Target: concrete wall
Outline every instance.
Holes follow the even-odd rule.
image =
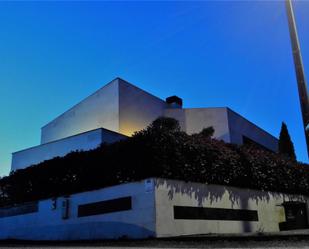
[[[120,79],[119,86],[119,132],[128,136],[132,135],[134,132],[142,130],[146,127],[153,121],[160,116],[163,116],[163,113],[166,106],[166,102],[130,84],[125,81]]]
[[[189,134],[198,133],[205,128],[212,126],[215,130],[214,137],[220,140],[224,140],[226,142],[230,142],[230,139],[228,126],[227,109],[225,108],[189,108],[185,109],[165,109],[165,116],[174,118],[178,120],[183,130]]]
[[[147,179],[137,182],[124,184],[93,191],[75,194],[70,196],[57,198],[56,202],[52,199],[38,201],[38,211],[26,214],[11,216],[4,216],[0,207],[0,239],[47,240],[82,240],[105,239],[115,239],[123,237],[132,238],[163,237],[217,233],[221,234],[253,232],[279,232],[279,222],[286,222],[284,208],[280,205],[285,201],[299,201],[308,203],[308,197],[259,191],[216,185],[210,185],[163,179]],[[245,210],[250,210],[256,213],[258,218],[256,221],[236,220],[225,220],[220,216],[216,219],[174,219],[174,206],[187,207],[198,207],[214,209]],[[78,215],[78,209],[80,205],[91,204],[104,201],[109,201],[125,197],[131,197],[131,207],[124,210],[96,213],[95,215],[85,216]],[[68,199],[68,212],[64,213],[62,203]],[[107,210],[100,207],[96,210]],[[67,214],[66,218],[62,214]]]
[[[227,108],[189,108],[185,109],[177,108],[168,108],[166,102],[146,92],[119,78],[117,78],[57,118],[42,128],[41,140],[42,144],[60,139],[98,128],[104,128],[130,136],[135,132],[145,128],[154,120],[160,116],[164,116],[176,118],[180,123],[183,130],[190,134],[199,132],[206,127],[213,126],[215,130],[214,138],[237,144],[243,144],[243,135],[271,150],[277,151],[277,139],[244,118]]]
[[[42,144],[57,140],[74,135],[99,128],[105,128],[117,132],[119,129],[119,79],[117,78],[111,82],[64,113],[52,121],[42,128],[41,139]]]
[[[34,213],[9,217],[4,217],[0,218],[0,239],[44,240],[76,240],[111,239],[115,239],[123,237],[134,238],[145,238],[155,236],[155,216],[154,191],[145,185],[144,181],[125,184],[94,191],[75,194],[66,198],[62,197],[57,199],[57,205],[56,209],[52,209],[53,199],[44,200],[39,202],[39,211]],[[132,200],[132,209],[128,210],[83,217],[78,217],[78,206],[80,205],[119,198],[131,196]],[[62,203],[65,199],[69,199],[68,219],[62,219]]]
[[[70,152],[79,150],[83,150],[85,151],[96,148],[102,143],[112,143],[126,137],[122,135],[103,129],[97,129],[88,132],[55,141],[13,153],[12,158],[11,170],[13,171],[18,169],[22,169],[27,167],[59,156],[59,157],[64,156]]]
[[[173,118],[177,120],[178,121],[180,126],[182,130],[183,131],[187,132],[186,125],[186,120],[185,109],[179,108],[168,108],[164,110],[164,116],[167,117]]]
[[[138,88],[123,80],[117,78],[99,90],[70,109],[42,128],[41,141],[41,146],[34,147],[21,151],[13,153],[11,170],[21,169],[31,165],[39,163],[57,156],[63,156],[72,151],[77,150],[87,150],[95,148],[103,142],[112,142],[124,137],[120,134],[131,135],[135,132],[145,128],[154,120],[161,115],[162,117],[166,102]],[[104,134],[104,141],[100,135],[101,130],[96,132],[92,130],[100,128],[105,128],[122,134],[108,133]],[[84,134],[91,130],[91,134]]]
[[[130,136],[135,132],[145,128],[154,120],[161,115],[162,117],[166,102],[146,92],[119,78],[117,78],[99,90],[52,121],[42,128],[41,141],[42,144],[57,140],[91,130],[99,128],[104,128]]]
[[[174,118],[178,120],[183,130],[190,134],[200,132],[204,128],[211,126],[215,129],[214,137],[220,140],[224,140],[226,142],[241,145],[243,144],[243,136],[247,137],[259,144],[273,151],[278,151],[278,140],[273,136],[238,114],[227,108],[191,108],[189,109],[166,109],[164,113],[165,116]]]
[[[304,196],[295,196],[276,193],[266,192],[215,185],[209,185],[197,183],[186,183],[181,181],[177,181],[160,179],[156,179],[156,190],[155,194],[156,204],[156,231],[158,237],[178,236],[183,235],[218,233],[233,233],[256,232],[279,232],[279,223],[285,221],[285,215],[284,208],[280,205],[285,201],[292,200],[305,201]],[[174,206],[204,207],[215,208],[250,210],[256,210],[258,214],[258,221],[240,221],[212,220],[174,219]]]
[[[278,150],[278,139],[273,136],[246,119],[241,116],[233,111],[227,108],[228,112],[228,119],[230,134],[231,139],[232,143],[239,144],[243,144],[243,136],[245,136],[249,138],[267,148],[273,151],[277,152]]]
[[[230,142],[228,127],[228,123],[226,111],[226,108],[194,108],[185,110],[186,118],[186,132],[189,134],[200,132],[204,128],[212,126],[215,130],[214,137],[220,140],[224,140],[226,142]]]

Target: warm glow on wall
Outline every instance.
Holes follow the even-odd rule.
[[[123,122],[122,124],[121,122],[119,129],[119,133],[123,134],[127,136],[132,136],[134,133],[143,129],[146,128],[145,124],[139,124],[135,122]]]

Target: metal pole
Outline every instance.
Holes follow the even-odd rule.
[[[302,59],[297,31],[295,18],[293,9],[292,0],[286,0],[286,5],[289,27],[290,35],[293,54],[295,68],[298,88],[299,97],[301,108],[303,123],[304,130],[306,139],[307,149],[307,154],[309,157],[309,102],[307,85],[305,75]]]

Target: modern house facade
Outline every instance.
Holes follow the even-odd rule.
[[[21,169],[25,168],[31,165],[34,165],[47,160],[57,157],[62,157],[73,151],[86,151],[97,148],[99,146],[104,143],[112,143],[128,137],[102,128],[97,129],[93,130],[82,133],[46,143],[17,152],[13,153],[12,162],[12,170]]]
[[[41,240],[91,240],[129,238],[138,239],[154,237],[158,238],[191,235],[210,234],[236,234],[248,232],[255,233],[279,232],[288,228],[308,228],[307,206],[308,198],[304,196],[243,189],[232,187],[153,178],[141,181],[123,184],[97,190],[29,203],[7,208],[0,208],[0,239]],[[291,203],[298,208],[297,209],[288,207]]]
[[[308,228],[308,196],[292,195],[232,187],[155,178],[150,178],[141,181],[122,184],[96,190],[0,208],[0,239],[43,240],[84,240],[130,238],[139,239],[152,237],[156,238],[204,234],[214,234],[277,232],[284,230]],[[277,139],[265,131],[228,108],[183,108],[182,99],[176,96],[169,97],[165,100],[156,97],[119,78],[117,78],[43,127],[41,133],[41,144],[37,146],[13,153],[12,164],[12,171],[25,168],[56,157],[64,156],[72,151],[95,149],[103,143],[112,143],[129,137],[135,132],[145,128],[158,117],[171,117],[178,120],[182,130],[191,135],[211,126],[215,129],[214,137],[229,143],[239,144],[252,143],[268,150],[277,151],[278,143]]]
[[[215,129],[214,137],[229,143],[234,143],[240,145],[246,143],[254,143],[262,147],[272,151],[277,151],[278,147],[278,140],[270,134],[244,118],[227,107],[217,108],[183,108],[181,99],[175,96],[163,100],[119,78],[116,78],[93,94],[85,99],[44,126],[41,130],[41,144],[34,147],[13,153],[11,170],[23,169],[31,165],[39,163],[57,156],[63,156],[71,151],[80,150],[87,150],[95,148],[104,142],[109,143],[122,139],[146,127],[153,121],[160,116],[171,117],[178,120],[182,129],[189,134],[200,132],[204,128],[211,126]]]

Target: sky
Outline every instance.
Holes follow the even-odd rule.
[[[184,107],[219,107],[228,106],[273,135],[278,137],[282,121],[286,122],[296,150],[298,160],[308,162],[289,35],[284,1],[256,1],[144,2],[0,2],[0,176],[9,174],[10,169],[11,153],[40,144],[40,128],[57,116],[116,77],[120,77],[163,99],[171,95],[177,95],[184,99]],[[309,78],[309,1],[295,1],[294,6],[305,69]]]

